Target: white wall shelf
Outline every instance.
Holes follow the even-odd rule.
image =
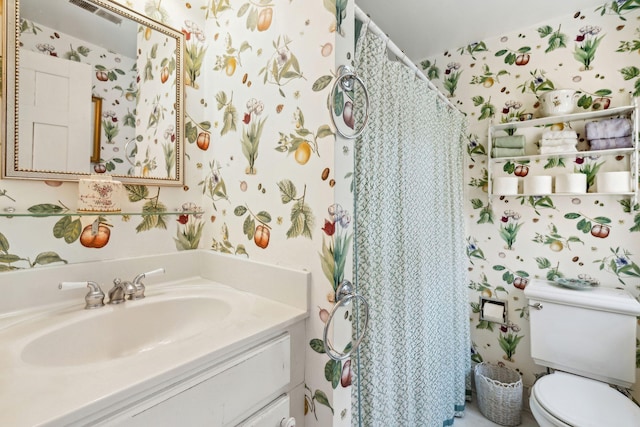
[[[510,162],[522,165],[533,164],[553,158],[574,160],[581,158],[588,158],[595,159],[603,157],[615,157],[628,158],[628,169],[631,173],[632,191],[616,193],[589,192],[580,194],[564,193],[541,194],[540,196],[561,197],[594,196],[609,196],[613,195],[629,197],[634,205],[638,200],[638,153],[640,125],[640,103],[638,98],[633,98],[631,105],[602,110],[539,118],[530,120],[508,122],[490,125],[488,130],[487,186],[489,205],[494,197],[525,197],[538,196],[538,194],[493,194],[493,179],[498,169],[502,170],[505,164]],[[535,154],[507,157],[491,157],[494,136],[515,134],[519,129],[532,131],[532,129],[549,127],[555,124],[562,124],[569,127],[592,120],[604,119],[614,117],[627,117],[632,120],[632,147],[628,148],[582,151],[566,153]],[[526,152],[531,153],[535,143],[531,138],[527,138],[526,147]]]

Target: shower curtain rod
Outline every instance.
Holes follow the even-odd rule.
[[[425,75],[407,56],[372,19],[357,5],[355,5],[355,17],[363,22],[363,27],[378,37],[387,40],[387,50],[396,56],[405,65],[415,72],[416,76],[427,82],[429,88],[435,91],[438,97],[450,107],[462,114],[460,110],[452,104],[450,100],[428,79]]]

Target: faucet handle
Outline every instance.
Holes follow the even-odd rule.
[[[125,301],[126,296],[129,296],[131,300],[136,292],[136,288],[131,282],[127,281],[123,281],[119,278],[115,278],[113,281],[114,285],[108,292],[109,300],[109,304],[119,304]]]
[[[80,282],[63,282],[59,283],[58,288],[61,290],[66,290],[82,288],[86,286],[89,290],[85,297],[85,309],[91,309],[98,308],[104,306],[104,302],[105,294],[101,289],[98,283],[91,281],[82,281]]]
[[[158,274],[165,273],[165,268],[159,268],[154,270],[147,272],[139,274],[135,277],[132,283],[136,288],[136,293],[130,297],[132,300],[145,298],[144,291],[145,293],[145,285],[141,282],[145,277]]]

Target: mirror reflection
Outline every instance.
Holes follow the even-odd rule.
[[[181,63],[183,44],[182,33],[151,20],[123,7],[100,0],[14,0],[7,2],[7,40],[5,109],[7,120],[3,176],[9,178],[77,180],[79,176],[94,173],[108,173],[125,182],[159,185],[181,185],[183,181],[182,170],[182,102],[183,88]]]

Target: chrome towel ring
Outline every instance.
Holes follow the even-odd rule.
[[[330,101],[330,115],[337,132],[343,137],[349,139],[354,139],[361,135],[365,129],[369,116],[369,94],[363,81],[351,68],[345,65],[341,65],[338,69],[338,75],[329,95]],[[365,112],[363,121],[361,127],[355,133],[351,134],[346,133],[337,125],[335,117],[335,92],[338,86],[345,92],[353,92],[356,80],[361,85],[365,98]]]
[[[332,359],[338,361],[348,359],[351,355],[360,345],[365,335],[368,326],[369,316],[369,305],[365,298],[354,293],[352,283],[346,280],[341,283],[336,292],[336,300],[337,302],[333,308],[325,325],[323,335],[323,341],[325,353]],[[329,340],[328,335],[329,327],[334,316],[340,307],[346,307],[353,301],[360,300],[364,306],[364,316],[365,314],[364,326],[360,335],[356,340],[351,342],[351,345],[348,351],[342,352],[337,351]]]

